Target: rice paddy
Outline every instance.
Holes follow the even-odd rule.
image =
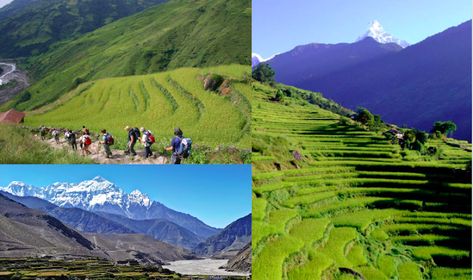
[[[464,143],[464,147],[448,145],[440,140],[430,139],[427,145],[436,147],[439,152],[434,156],[422,155],[415,151],[404,151],[397,145],[392,144],[380,133],[368,131],[352,122],[341,122],[341,116],[294,98],[285,97],[285,102],[273,102],[274,89],[254,82],[252,122],[253,142],[253,279],[456,279],[471,279],[471,169],[471,146]]]
[[[92,131],[97,132],[101,129],[107,129],[115,138],[117,146],[124,147],[127,140],[125,126],[138,127],[144,127],[151,130],[154,134],[157,142],[163,142],[168,143],[173,134],[173,129],[178,126],[183,130],[186,137],[191,137],[196,146],[205,146],[213,148],[220,146],[226,147],[230,146],[248,150],[250,146],[250,113],[251,109],[247,94],[250,88],[244,77],[248,75],[249,66],[235,65],[208,68],[183,68],[171,71],[154,74],[113,78],[108,78],[82,84],[55,102],[40,108],[28,114],[25,120],[26,125],[36,127],[42,125],[79,130],[84,124]],[[210,74],[218,74],[223,76],[229,84],[227,91],[216,92],[204,89],[204,78]]]

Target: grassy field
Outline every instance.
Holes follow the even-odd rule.
[[[155,73],[185,67],[205,67],[218,65],[237,64],[250,65],[251,39],[251,0],[234,1],[216,0],[170,0],[165,3],[111,23],[77,38],[59,42],[51,47],[48,52],[31,57],[21,63],[21,68],[27,70],[33,79],[32,86],[9,103],[3,105],[2,110],[13,106],[23,111],[35,109],[54,101],[82,83],[104,78]]]
[[[254,82],[252,100],[253,166],[253,278],[261,279],[471,279],[471,169],[471,144],[449,145],[439,140],[429,139],[427,146],[437,147],[438,153],[433,156],[422,155],[416,151],[402,151],[398,144],[390,144],[380,132],[371,132],[339,115],[296,97],[286,97],[278,102],[272,101],[277,90]]]
[[[203,275],[187,276],[175,273],[159,266],[133,264],[127,265],[116,265],[106,260],[92,259],[58,260],[46,258],[38,259],[33,258],[15,259],[0,259],[0,279],[100,279],[104,280],[111,279],[119,279],[123,280],[128,279],[182,279],[186,280],[195,279],[215,279],[215,276],[207,276]],[[233,280],[247,279],[245,277],[229,276],[219,276],[218,279]]]
[[[25,125],[32,127],[38,127],[42,125],[78,130],[84,125],[96,132],[103,128],[107,129],[115,138],[116,142],[115,147],[125,147],[128,133],[124,130],[124,126],[139,127],[145,127],[153,132],[156,138],[157,145],[168,145],[172,137],[174,128],[179,127],[183,130],[186,137],[191,137],[195,147],[204,146],[214,149],[219,146],[226,147],[232,146],[241,149],[250,150],[250,114],[251,110],[248,93],[251,89],[244,76],[249,75],[249,66],[230,65],[207,68],[186,68],[154,74],[103,79],[83,84],[54,103],[29,113],[25,120]],[[225,94],[216,91],[204,90],[202,78],[212,73],[217,73],[226,78],[229,83],[230,91]]]
[[[22,129],[9,125],[0,124],[0,164],[62,164],[69,163],[73,164],[92,163],[92,160],[61,150],[56,150],[49,147],[46,143],[42,143],[34,139],[33,135],[28,130]]]

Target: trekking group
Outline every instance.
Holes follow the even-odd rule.
[[[81,154],[85,156],[92,154],[90,147],[93,141],[89,129],[83,126],[80,132],[75,132],[69,129],[62,130],[55,128],[50,129],[42,125],[39,130],[40,134],[42,140],[46,140],[46,136],[50,133],[55,140],[56,144],[60,144],[60,135],[63,131],[65,139],[74,151],[78,151],[77,143],[79,143]],[[127,126],[124,128],[127,132],[127,144],[125,152],[125,155],[134,156],[138,156],[135,150],[135,146],[139,141],[144,147],[143,158],[149,158],[153,156],[152,145],[156,142],[156,138],[151,131],[143,127],[139,128]],[[182,130],[179,128],[174,128],[174,135],[169,146],[165,147],[164,150],[172,153],[171,158],[171,164],[180,164],[182,160],[190,156],[192,147],[192,140],[189,138],[184,138]],[[115,143],[114,137],[103,128],[97,138],[99,144],[96,152],[99,153],[101,148],[103,148],[106,158],[113,158],[113,154],[111,148]],[[81,136],[77,139],[78,134]]]

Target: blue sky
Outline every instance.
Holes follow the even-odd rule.
[[[439,0],[364,0],[360,1],[342,0],[253,0],[252,31],[253,52],[260,54],[265,58],[277,53],[287,51],[298,45],[310,43],[328,43],[353,42],[368,29],[371,22],[376,19],[383,25],[385,31],[400,39],[405,40],[411,44],[416,43],[432,35],[471,19],[472,0],[457,0],[453,1]]]
[[[0,186],[5,186],[12,181],[17,180],[36,186],[44,186],[56,182],[78,182],[90,179],[98,175],[114,183],[128,193],[137,188],[152,199],[161,202],[172,209],[190,214],[215,227],[223,227],[237,219],[251,213],[251,165],[183,165],[179,166],[171,165],[0,165]]]

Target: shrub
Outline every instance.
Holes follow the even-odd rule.
[[[374,125],[375,123],[375,119],[372,113],[370,112],[365,108],[359,107],[361,108],[358,108],[356,113],[354,117],[355,120],[369,127]]]
[[[87,81],[85,78],[81,77],[76,77],[73,81],[71,88],[71,90],[76,88],[81,84]]]
[[[277,90],[277,91],[273,99],[271,100],[278,102],[282,101],[284,99],[284,95],[282,91],[281,90]]]
[[[433,133],[438,135],[439,132],[442,135],[447,136],[455,131],[456,131],[457,127],[455,123],[452,121],[438,121],[436,122],[435,122],[433,127],[432,130]]]
[[[274,71],[268,64],[264,63],[259,63],[252,71],[252,78],[263,83],[270,83],[270,84],[274,83],[274,77],[275,73]]]

